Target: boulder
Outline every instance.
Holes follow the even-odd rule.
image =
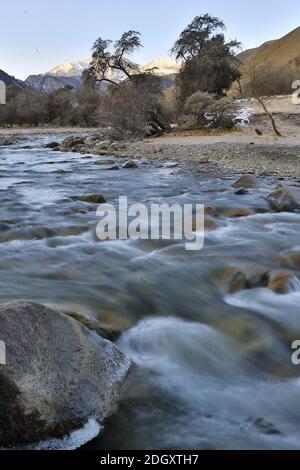
[[[0,445],[5,447],[25,444],[53,438],[60,438],[83,426],[93,417],[101,423],[114,411],[119,399],[122,385],[130,369],[130,360],[111,343],[92,332],[75,320],[61,313],[38,304],[27,301],[17,301],[0,305],[0,322],[1,340],[5,342],[7,351],[7,364],[0,367],[0,401],[1,405],[0,424]]]
[[[62,142],[62,145],[63,147],[72,148],[75,146],[79,145],[83,145],[84,143],[84,139],[76,136],[72,136],[67,138]]]
[[[14,139],[9,137],[0,137],[0,146],[9,146],[14,144],[15,143],[16,143]]]
[[[208,164],[209,162],[209,157],[207,156],[202,156],[198,158],[197,161],[198,164]]]
[[[239,291],[247,288],[247,278],[245,274],[237,268],[233,266],[227,266],[223,271],[219,273],[219,280],[221,284],[221,289],[229,294],[233,294]]]
[[[258,271],[247,278],[247,289],[263,288],[267,287],[269,282],[269,274],[267,271],[258,269]]]
[[[137,164],[136,163],[132,161],[129,161],[127,162],[123,165],[124,170],[125,169],[133,169],[137,168]]]
[[[86,137],[84,141],[85,145],[95,145],[97,141],[99,141],[103,140],[103,135],[101,134],[94,134],[87,137]]]
[[[204,222],[204,230],[211,231],[211,230],[215,230],[219,228],[219,225],[217,221],[211,217],[205,215]],[[195,232],[197,231],[197,221],[196,216],[193,216],[192,225],[192,231]]]
[[[246,189],[257,188],[258,186],[258,182],[255,176],[253,175],[244,175],[236,181],[233,185],[233,187],[237,188],[242,188]]]
[[[106,202],[106,200],[103,195],[99,194],[91,194],[89,195],[85,195],[78,197],[78,200],[85,202],[96,204],[102,204]]]
[[[204,211],[205,215],[207,215],[213,217],[217,216],[217,211],[215,207],[211,206],[205,206]]]
[[[44,145],[44,148],[53,149],[57,148],[61,145],[57,142],[51,142],[49,143]]]
[[[96,165],[100,165],[107,166],[114,165],[114,161],[112,160],[107,160],[101,159],[103,160],[98,160],[93,163]]]
[[[293,279],[294,275],[288,271],[281,270],[277,270],[275,271],[271,271],[268,275],[268,283],[267,287],[272,290],[276,293],[281,294],[286,294],[288,291],[288,286],[289,282]]]
[[[298,251],[292,251],[288,250],[280,253],[279,258],[278,260],[281,265],[292,269],[300,269],[300,252]]]
[[[296,201],[295,197],[291,191],[283,187],[280,187],[266,197],[270,205],[271,209],[277,212],[292,212],[300,209],[300,205],[298,201]]]
[[[101,336],[106,339],[113,341],[117,340],[123,332],[127,330],[134,324],[127,318],[117,314],[118,313],[107,311],[102,312],[99,314],[85,314],[77,312],[68,311],[64,311],[65,314],[76,320],[81,323],[90,330],[94,331]]]
[[[247,217],[255,214],[256,213],[252,210],[247,208],[233,208],[231,209],[227,209],[223,211],[222,211],[221,215],[224,217],[232,218],[236,218]]]
[[[110,140],[103,140],[105,141],[101,141],[94,143],[94,146],[98,149],[108,149],[112,143],[112,141]]]
[[[218,229],[219,227],[219,226],[218,222],[211,217],[207,216],[209,217],[206,216],[204,222],[204,226],[205,230],[209,230],[207,231]]]
[[[106,170],[111,171],[116,171],[120,169],[118,165],[114,165],[108,168],[105,168]]]
[[[241,188],[236,191],[235,190],[235,195],[241,196],[249,194],[249,190],[245,188],[241,187],[243,188]]]

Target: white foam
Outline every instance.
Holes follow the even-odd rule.
[[[238,293],[231,295],[227,295],[224,300],[227,304],[250,311],[257,313],[263,316],[279,322],[286,327],[299,329],[299,314],[300,290],[300,282],[297,280],[298,289],[291,289],[284,295],[280,295],[267,288],[259,288],[239,291]]]
[[[300,440],[298,399],[299,395],[299,381],[263,380],[260,371],[258,377],[253,375],[257,369],[251,361],[246,368],[245,357],[241,358],[232,341],[211,327],[198,323],[187,322],[178,318],[162,317],[145,319],[123,335],[117,344],[137,363],[139,372],[133,385],[134,391],[132,396],[145,401],[145,406],[137,410],[133,424],[134,432],[152,436],[151,444],[175,448],[196,448],[251,449],[298,449]],[[152,395],[161,397],[162,404],[157,403],[153,406]],[[142,381],[140,374],[142,370],[145,374]],[[168,407],[164,402],[167,396]]]
[[[288,288],[289,292],[300,292],[300,281],[297,277],[293,277],[295,278],[289,280],[288,283]]]
[[[90,418],[84,427],[80,429],[75,431],[61,439],[52,439],[45,441],[29,445],[25,447],[25,450],[69,450],[69,451],[77,449],[98,436],[102,429],[98,422],[94,418]]]

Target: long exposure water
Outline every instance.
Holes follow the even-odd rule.
[[[278,257],[281,252],[300,249],[300,213],[271,213],[265,197],[279,182],[269,178],[260,179],[260,187],[242,196],[236,194],[232,184],[239,176],[212,167],[203,171],[191,164],[170,165],[160,162],[138,163],[138,169],[111,171],[104,166],[94,164],[100,157],[70,153],[52,152],[42,146],[53,137],[32,137],[11,147],[0,147],[0,199],[1,203],[0,238],[0,302],[25,298],[55,307],[63,311],[77,312],[99,321],[126,324],[126,330],[117,341],[118,346],[131,357],[135,365],[128,379],[119,409],[107,424],[102,434],[87,446],[94,449],[269,449],[299,448],[300,444],[300,390],[299,367],[291,365],[292,342],[300,338],[300,290],[297,270],[287,294],[279,295],[264,286],[230,293],[225,287],[224,274],[229,267],[235,267],[248,275],[279,268]],[[95,236],[97,205],[79,201],[78,196],[95,193],[103,194],[109,204],[116,204],[118,196],[128,196],[129,202],[158,203],[197,203],[215,207],[220,215],[215,220],[217,228],[206,231],[204,250],[197,252],[186,252],[182,241],[150,241],[137,240],[100,242]],[[225,216],[226,209],[253,209],[253,216],[234,218]],[[298,193],[300,189],[299,183],[287,183]]]

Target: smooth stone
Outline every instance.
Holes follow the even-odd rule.
[[[281,270],[277,270],[275,271],[271,271],[268,275],[269,278],[267,287],[275,292],[275,293],[280,294],[286,294],[288,291],[288,285],[290,280],[294,277],[293,274],[287,271]]]
[[[223,217],[234,218],[238,218],[250,216],[255,214],[255,212],[253,210],[245,208],[231,208],[233,209],[228,209],[222,212],[221,214]]]
[[[136,163],[132,161],[129,161],[125,163],[122,167],[124,169],[133,169],[137,168],[137,164]]]
[[[238,188],[250,189],[259,187],[258,186],[258,182],[255,176],[253,175],[244,175],[238,179],[233,185],[233,187]]]
[[[102,204],[106,202],[106,200],[103,195],[97,194],[92,194],[90,195],[85,195],[78,197],[78,200],[89,203],[98,204]]]
[[[7,365],[0,366],[0,396],[1,404],[0,427],[0,445],[4,447],[23,445],[53,438],[61,438],[73,431],[82,428],[92,417],[102,424],[113,412],[119,400],[122,385],[126,378],[131,364],[129,358],[118,350],[116,346],[87,329],[78,322],[59,312],[29,301],[18,301],[0,305],[0,320],[1,340],[7,345]]]
[[[296,201],[295,197],[291,191],[283,187],[280,187],[266,197],[270,205],[271,209],[277,212],[292,212],[300,209],[300,205],[298,201]]]

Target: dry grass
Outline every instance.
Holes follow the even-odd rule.
[[[259,67],[271,62],[276,67],[281,67],[290,64],[296,67],[297,62],[300,58],[300,27],[297,28],[285,36],[277,40],[268,42],[251,52],[244,54],[246,65],[254,61]],[[297,66],[300,68],[300,61]]]

